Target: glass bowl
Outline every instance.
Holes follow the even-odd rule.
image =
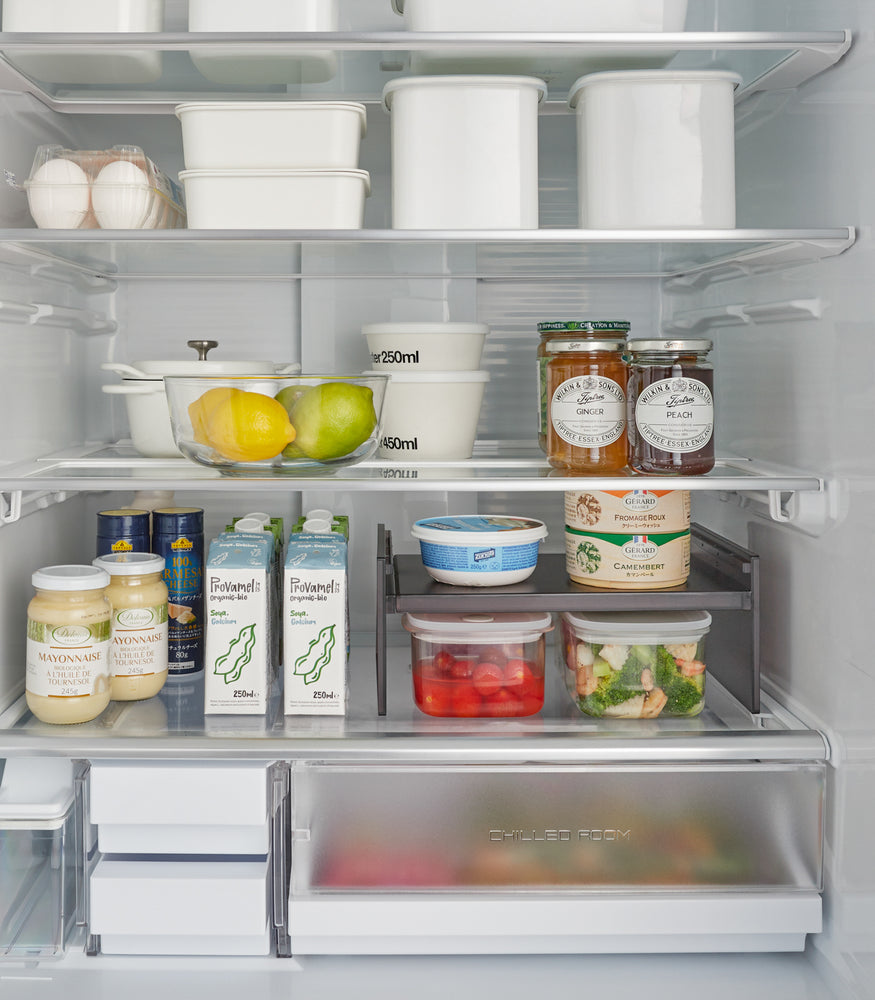
[[[167,376],[165,382],[174,439],[183,456],[228,475],[310,474],[353,464],[371,456],[377,447],[381,429],[383,403],[389,375],[270,375],[239,377]]]

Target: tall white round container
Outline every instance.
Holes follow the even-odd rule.
[[[582,228],[605,229],[735,228],[735,163],[734,90],[741,77],[728,71],[689,71],[653,70],[597,73],[580,78],[570,90],[569,104],[577,113],[579,204],[579,223]]]
[[[382,101],[392,117],[392,181],[393,227],[399,229],[533,229],[538,228],[538,105],[548,91],[543,81],[529,77],[464,76],[405,77],[386,84]]]

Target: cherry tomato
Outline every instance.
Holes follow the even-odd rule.
[[[523,716],[528,716],[533,715],[540,711],[543,707],[543,695],[539,697],[531,694],[524,694],[522,701],[522,710],[520,714]]]
[[[421,697],[417,703],[419,708],[428,715],[442,717],[452,716],[452,685],[442,680],[423,680]]]
[[[455,659],[449,670],[450,676],[456,679],[470,679],[477,663],[471,659]]]
[[[454,716],[462,718],[474,718],[481,715],[482,698],[469,683],[456,684],[451,700],[451,711]]]
[[[450,671],[455,661],[455,657],[445,649],[439,649],[433,657],[433,664],[437,671],[442,674],[449,674]]]
[[[503,647],[499,645],[487,645],[489,646],[477,647],[477,657],[480,662],[484,662],[495,663],[503,667],[507,658]]]
[[[505,688],[499,691],[483,703],[484,714],[494,717],[514,717],[523,715],[523,701]]]
[[[473,686],[481,696],[488,697],[498,692],[504,684],[504,671],[497,663],[481,661],[475,668],[473,672]]]

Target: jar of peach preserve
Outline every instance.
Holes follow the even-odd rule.
[[[707,356],[713,346],[711,340],[697,339],[671,340],[636,340],[629,341],[629,416],[630,464],[635,471],[647,474],[699,475],[709,472],[714,467],[714,372]]]
[[[572,338],[551,340],[547,344],[547,393],[549,412],[547,431],[547,458],[552,467],[572,472],[609,475],[622,472],[627,467],[627,435],[626,420],[628,367],[624,359],[625,336],[592,339]]]

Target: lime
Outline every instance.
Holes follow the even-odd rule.
[[[347,456],[369,439],[377,424],[372,391],[369,387],[345,382],[327,382],[310,388],[294,403],[290,416],[296,432],[295,445],[307,456],[318,461],[327,461]]]
[[[258,461],[273,458],[295,439],[295,430],[284,407],[273,398],[259,393],[240,391],[220,401],[204,415],[205,429],[209,444],[224,458],[234,461]]]

